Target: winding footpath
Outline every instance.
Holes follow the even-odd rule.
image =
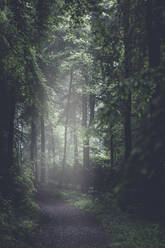
[[[103,228],[95,216],[91,214],[76,208],[65,202],[57,196],[58,197],[45,197],[41,196],[38,201],[41,208],[42,214],[41,228],[41,232],[40,236],[37,241],[35,248],[108,248],[107,244],[108,240],[107,236]]]

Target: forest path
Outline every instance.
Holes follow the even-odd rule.
[[[38,202],[41,208],[42,213],[41,224],[41,232],[40,236],[37,240],[35,248],[106,248],[107,246],[108,238],[103,228],[100,223],[94,215],[81,210],[76,208],[65,202],[57,195],[52,197],[50,196],[40,195]]]

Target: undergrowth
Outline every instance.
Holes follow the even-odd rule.
[[[12,180],[12,186],[7,197],[0,195],[0,248],[32,248],[35,237],[36,230],[39,216],[39,206],[35,203],[34,199],[34,195],[35,189],[32,181],[32,177],[30,168],[24,167],[18,175],[13,175]]]
[[[89,195],[73,191],[64,191],[60,193],[64,199],[80,209],[95,213],[97,217],[101,220],[105,229],[109,234],[111,241],[111,245],[117,245],[122,248],[165,248],[165,241],[164,237],[165,232],[161,226],[157,223],[152,223],[148,221],[140,219],[133,215],[131,215],[121,211],[120,209],[114,201],[108,204],[106,204],[96,199],[95,200]]]

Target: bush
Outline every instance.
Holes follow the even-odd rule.
[[[94,201],[92,201],[91,197],[88,195],[78,193],[76,192],[66,191],[61,193],[64,199],[68,201],[80,209],[92,212],[101,220],[103,225],[105,229],[109,234],[110,238],[110,247],[117,246],[124,248],[165,248],[165,240],[164,238],[165,232],[161,225],[157,223],[153,223],[145,220],[139,219],[134,215],[125,213],[121,211],[117,203],[114,199],[108,206],[103,202],[98,199]]]
[[[138,138],[129,160],[125,166],[125,172],[120,193],[120,198],[121,206],[125,208],[129,206],[137,206],[137,211],[147,217],[161,220],[165,218],[165,196],[165,151],[165,134],[164,130],[165,124],[165,107],[165,98],[159,96],[152,102],[153,106],[153,112],[151,117],[149,109],[141,125],[138,131]]]
[[[13,167],[11,171],[11,183],[9,186],[10,191],[8,195],[7,193],[6,199],[0,195],[0,203],[1,201],[0,210],[0,248],[31,248],[34,236],[34,233],[36,229],[38,220],[39,212],[39,206],[35,203],[33,198],[34,196],[35,190],[32,179],[32,173],[30,168],[24,166],[21,170],[17,170],[17,174]]]

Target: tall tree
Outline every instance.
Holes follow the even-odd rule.
[[[31,136],[30,153],[30,158],[32,162],[34,175],[35,179],[35,181],[36,185],[39,181],[39,173],[37,159],[37,153],[38,155],[37,146],[37,135],[38,137],[37,128],[38,120],[37,116],[37,112],[35,108],[35,106],[33,110],[32,109],[31,125]]]
[[[70,71],[70,79],[69,84],[68,95],[66,109],[66,115],[65,124],[64,139],[64,145],[63,160],[62,164],[63,168],[63,170],[64,170],[66,163],[67,147],[67,138],[68,130],[69,114],[70,105],[71,95],[72,90],[73,76],[73,68],[71,68]]]
[[[40,117],[41,129],[41,182],[44,183],[46,182],[46,164],[45,149],[45,124],[44,117],[42,116]]]
[[[125,80],[128,80],[130,76],[131,71],[131,67],[130,63],[131,59],[131,46],[130,27],[130,12],[131,4],[130,0],[127,0],[123,2],[123,17],[124,37],[124,74]],[[125,159],[126,161],[129,157],[131,152],[132,146],[132,140],[131,121],[131,103],[132,105],[131,97],[131,93],[130,89],[126,89],[126,99],[124,104],[125,104],[124,122],[124,126],[125,138],[124,136],[125,144]]]
[[[52,156],[53,162],[52,160],[53,163],[54,169],[56,165],[55,158],[55,137],[53,132],[53,128],[51,125],[50,129],[51,137],[51,146],[52,150],[51,148],[52,152]]]
[[[85,71],[84,79],[86,80],[83,82],[82,99],[82,126],[84,130],[84,134],[83,149],[83,166],[84,168],[88,168],[89,166],[89,138],[87,133],[88,123],[88,95],[87,91],[88,81],[88,76]]]
[[[94,119],[95,111],[95,109],[96,95],[92,93],[91,92],[89,100],[90,106],[90,120],[89,122],[91,125]]]
[[[77,111],[76,104],[74,104],[74,108],[73,119],[73,130],[74,146],[74,166],[77,166],[78,164],[78,143],[77,130],[78,126],[77,125]]]

